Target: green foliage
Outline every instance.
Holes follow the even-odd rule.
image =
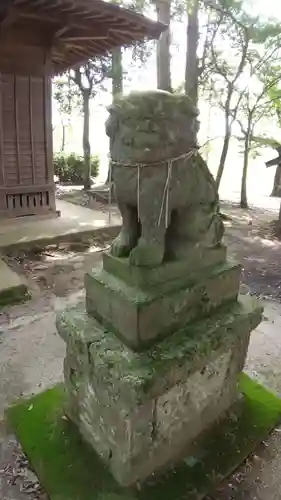
[[[254,26],[250,27],[253,41],[257,43],[264,43],[270,40],[272,44],[278,42],[279,45],[280,41],[280,23],[269,23],[267,24],[263,24],[259,25],[258,29]]]
[[[55,78],[53,82],[53,96],[56,101],[58,106],[58,110],[60,114],[62,119],[65,117],[69,118],[71,115],[74,109],[80,105],[79,96],[76,88],[70,77],[70,73],[68,72]]]
[[[110,77],[111,67],[111,56],[109,53],[105,55],[98,57],[94,57],[90,59],[84,64],[74,69],[69,71],[69,76],[72,82],[77,86],[77,90],[79,94],[80,94],[82,98],[85,92],[89,98],[94,97],[100,91],[106,90],[105,89],[104,83],[106,79]]]
[[[54,172],[56,176],[58,176],[60,182],[67,183],[75,185],[79,185],[84,183],[85,170],[84,159],[82,156],[77,155],[74,153],[67,155],[61,154],[63,153],[59,153],[54,156]],[[99,158],[96,156],[91,156],[91,177],[96,177],[98,173],[99,169]]]
[[[253,136],[252,141],[255,146],[259,148],[271,148],[276,149],[281,146],[280,145],[280,144],[276,139],[264,136]]]
[[[270,101],[272,105],[272,110],[275,114],[275,116],[277,120],[278,125],[281,126],[281,88],[280,81],[274,81],[273,83],[267,91],[267,96]],[[272,68],[274,74],[276,74],[276,70],[275,67]],[[280,68],[278,67],[277,71],[281,72],[280,71]]]
[[[111,56],[107,54],[104,56],[91,58],[83,65],[74,69],[69,70],[65,73],[54,79],[53,84],[53,96],[57,103],[59,112],[62,118],[66,117],[69,118],[73,112],[74,109],[79,109],[83,114],[83,92],[88,94],[89,99],[95,96],[98,92],[104,90],[104,82],[109,76],[111,68]]]

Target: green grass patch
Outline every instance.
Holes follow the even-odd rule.
[[[204,437],[198,453],[183,460],[177,468],[145,485],[142,489],[122,489],[115,481],[108,470],[93,451],[82,440],[75,426],[64,417],[65,397],[63,387],[59,386],[29,400],[18,404],[7,411],[8,419],[41,483],[51,500],[174,500],[187,499],[194,500],[201,499],[207,493],[211,493],[221,480],[233,472],[281,420],[281,400],[262,386],[243,374],[240,379],[240,391],[244,396],[241,400],[220,424],[216,426]]]

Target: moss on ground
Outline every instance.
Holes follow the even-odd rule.
[[[240,378],[240,391],[244,396],[232,412],[204,438],[199,453],[182,461],[179,467],[140,489],[122,489],[114,480],[108,471],[95,454],[82,440],[77,430],[64,416],[65,397],[63,387],[59,386],[29,400],[18,404],[7,411],[8,419],[41,483],[49,495],[50,500],[175,500],[185,499],[196,500],[211,492],[218,483],[240,465],[244,460],[281,420],[281,400],[244,374]]]
[[[22,303],[30,299],[30,295],[26,286],[26,285],[22,284],[14,287],[13,288],[9,288],[0,292],[0,309],[7,306]]]

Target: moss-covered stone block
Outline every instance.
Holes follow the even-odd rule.
[[[68,413],[72,419],[75,414],[75,421],[84,437],[92,445],[107,464],[117,481],[123,485],[129,485],[143,480],[155,471],[177,460],[183,451],[194,453],[194,441],[221,416],[235,400],[237,393],[236,387],[237,377],[243,367],[248,346],[250,333],[261,321],[262,309],[250,297],[242,297],[239,302],[230,304],[209,318],[203,319],[183,328],[144,352],[136,352],[127,347],[111,332],[107,330],[93,318],[89,317],[83,309],[75,308],[61,313],[57,321],[58,331],[67,343],[66,361],[69,365],[69,370],[65,375],[66,386],[73,411]],[[77,354],[76,348],[79,344],[83,353],[83,361],[88,366],[81,371],[73,361]]]
[[[162,293],[170,292],[184,286],[192,286],[200,279],[200,275],[206,275],[207,270],[210,270],[216,266],[226,263],[226,248],[223,244],[215,248],[209,248],[199,247],[186,252],[184,259],[178,260],[165,261],[162,265],[150,268],[141,267],[130,265],[130,258],[119,258],[114,256],[107,252],[103,252],[103,269],[107,272],[119,278],[129,285],[145,290],[150,290],[160,286]]]
[[[86,296],[86,304],[88,313],[97,319],[106,327],[113,331],[128,345],[135,349],[141,349],[152,343],[156,339],[172,333],[178,328],[200,317],[208,315],[215,309],[228,301],[236,300],[239,288],[241,266],[226,263],[215,267],[198,276],[196,284],[187,286],[183,286],[182,280],[175,280],[170,293],[164,293],[162,284],[146,290],[131,286],[124,281],[102,269],[95,268],[85,276]],[[162,279],[162,270],[160,275]]]

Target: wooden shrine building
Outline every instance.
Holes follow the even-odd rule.
[[[105,53],[117,46],[129,45],[133,42],[147,38],[152,39],[158,38],[165,27],[142,16],[101,0],[0,0],[0,217],[14,217],[55,212],[52,136],[51,95],[51,77],[84,62],[91,57]]]

